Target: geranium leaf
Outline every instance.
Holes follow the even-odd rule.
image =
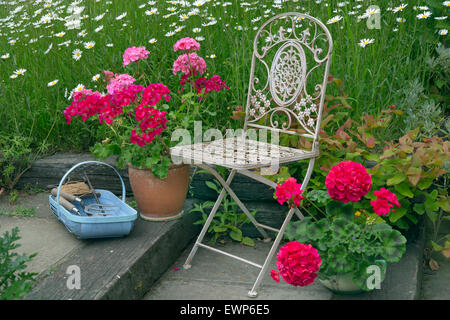
[[[398,262],[406,251],[406,239],[399,231],[395,230],[387,231],[380,232],[380,237],[382,242],[383,250],[383,257],[389,262]]]

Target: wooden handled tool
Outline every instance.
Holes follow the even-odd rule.
[[[63,191],[60,192],[60,197],[62,197],[69,201],[75,201],[81,203],[82,203],[82,199],[71,194],[67,193]],[[56,197],[58,189],[57,188],[53,188],[51,191],[51,194]]]

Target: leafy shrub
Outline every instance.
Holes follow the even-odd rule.
[[[213,219],[207,233],[211,236],[210,241],[212,243],[216,243],[217,241],[224,242],[228,237],[235,241],[236,241],[248,246],[254,246],[254,242],[251,238],[243,236],[242,231],[242,227],[246,224],[250,222],[244,212],[237,213],[237,203],[226,194],[219,209]],[[208,217],[210,210],[214,205],[214,202],[210,201],[205,202],[201,204],[194,203],[194,208],[189,211],[192,212],[197,212],[201,215],[201,219],[193,223],[204,225]],[[205,181],[207,186],[219,194],[221,189],[218,181],[214,180],[213,181]],[[256,210],[250,213],[254,216],[256,214]]]
[[[36,280],[35,277],[38,273],[31,273],[23,271],[27,266],[25,265],[36,256],[36,253],[30,255],[22,254],[20,255],[12,251],[16,249],[21,245],[16,243],[20,238],[18,234],[20,230],[16,227],[12,229],[11,233],[7,231],[0,238],[0,300],[6,300],[19,299],[29,292],[33,284]]]

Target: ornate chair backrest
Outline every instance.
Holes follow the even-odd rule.
[[[332,38],[326,26],[319,20],[308,15],[294,12],[290,12],[275,16],[264,23],[255,36],[245,118],[244,131],[251,127],[269,130],[311,138],[316,142],[320,127],[320,122],[328,77],[330,60],[332,48]]]

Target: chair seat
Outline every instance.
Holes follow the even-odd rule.
[[[188,164],[202,164],[217,165],[235,169],[251,169],[267,167],[273,165],[317,157],[319,154],[318,150],[313,151],[298,149],[237,137],[222,139],[213,141],[174,147],[170,149],[173,160],[182,162]]]

